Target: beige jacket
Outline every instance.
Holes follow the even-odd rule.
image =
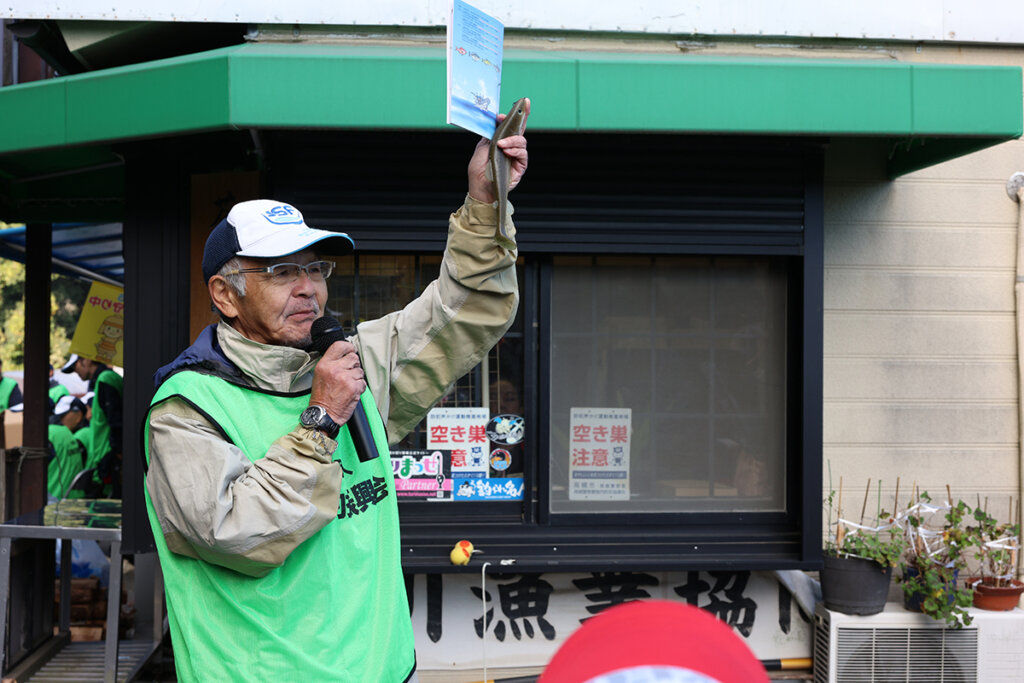
[[[259,577],[282,563],[292,550],[336,517],[343,473],[331,459],[336,443],[299,426],[276,440],[265,455],[253,462],[237,447],[223,439],[215,426],[181,400],[172,399],[154,407],[149,418],[150,461],[145,483],[170,550]],[[448,239],[438,279],[401,311],[359,325],[355,338],[368,384],[386,424],[390,443],[400,442],[456,380],[473,368],[507,331],[518,308],[518,288],[515,267],[516,254],[495,243],[496,210],[467,196],[464,205],[450,217]],[[291,393],[310,389],[317,357],[299,349],[264,345],[247,339],[223,322],[216,331],[222,350],[258,388]]]

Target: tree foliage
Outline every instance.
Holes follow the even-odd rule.
[[[25,326],[24,294],[25,290],[25,265],[19,262],[0,258],[0,355],[4,370],[16,370],[24,368]],[[57,368],[68,358],[71,340],[90,287],[90,282],[60,275],[51,275],[50,318],[51,322],[50,341],[50,362]]]

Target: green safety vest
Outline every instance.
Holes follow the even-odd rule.
[[[48,428],[48,438],[54,449],[55,456],[48,465],[47,476],[47,489],[50,495],[58,499],[62,498],[65,492],[77,473],[83,469],[84,463],[84,449],[71,430],[63,424],[50,424]]]
[[[337,518],[296,548],[282,565],[259,579],[207,562],[169,551],[147,489],[146,504],[165,580],[168,614],[179,681],[280,681],[368,683],[400,683],[414,671],[415,659],[412,628],[401,565],[397,502],[384,425],[368,390],[362,398],[381,457],[360,464],[346,426],[340,431],[335,457],[345,470]],[[186,371],[171,376],[156,392],[151,407],[176,396],[203,412],[252,462],[261,458],[276,439],[295,428],[310,394],[283,394],[236,386],[215,376]],[[148,463],[149,441],[147,421],[145,444]]]
[[[89,459],[88,449],[91,444],[91,426],[87,424],[84,426],[79,428],[74,434],[75,439],[81,444],[84,460],[88,463]]]
[[[49,388],[48,393],[50,399],[55,405],[63,396],[71,394],[70,393],[69,389],[64,385],[58,382]]]
[[[102,371],[97,377],[93,388],[94,394],[92,401],[92,415],[89,422],[90,430],[82,439],[87,449],[87,461],[86,466],[94,468],[111,449],[110,442],[110,428],[108,417],[100,405],[99,400],[99,384],[107,384],[113,386],[119,395],[123,395],[123,378],[112,370],[107,369]]]
[[[3,377],[0,381],[0,412],[6,411],[10,407],[9,404],[10,397],[17,384],[16,380],[8,377]]]

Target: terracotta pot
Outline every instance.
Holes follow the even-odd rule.
[[[973,597],[973,605],[980,609],[995,611],[1006,611],[1014,609],[1018,604],[1021,595],[1024,591],[1024,583],[1016,580],[1010,580],[1011,585],[997,586],[984,583],[987,579],[971,583],[974,590]]]

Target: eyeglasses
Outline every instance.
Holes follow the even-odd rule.
[[[268,273],[275,284],[288,284],[297,280],[300,272],[304,271],[310,280],[316,282],[321,282],[329,278],[335,266],[333,261],[320,260],[304,265],[293,263],[279,263],[268,266],[237,269],[223,274],[228,275],[251,273]]]

